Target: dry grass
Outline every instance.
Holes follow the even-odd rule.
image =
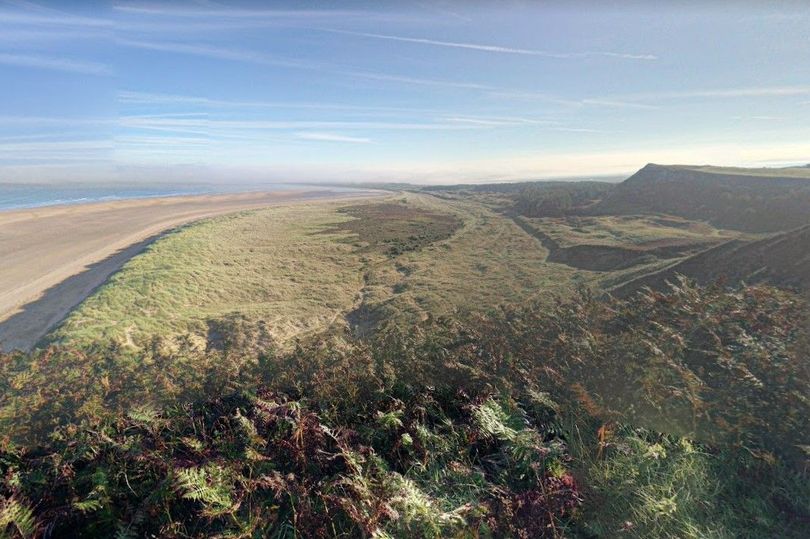
[[[525,218],[527,222],[556,241],[562,248],[582,244],[631,248],[653,248],[668,245],[700,245],[729,239],[740,234],[717,229],[708,224],[675,217],[643,216],[629,216],[579,217],[549,218]]]
[[[156,336],[194,335],[204,347],[216,336],[211,329],[220,321],[235,316],[265,327],[275,341],[283,345],[298,337],[345,326],[347,320],[359,333],[367,333],[382,324],[408,324],[436,315],[492,309],[505,304],[523,303],[552,295],[567,295],[578,285],[597,286],[626,278],[625,272],[599,273],[547,261],[548,249],[505,216],[474,199],[440,198],[425,194],[405,193],[359,203],[320,202],[249,212],[208,220],[176,231],[155,243],[147,252],[135,258],[68,317],[52,336],[53,340],[80,346],[112,341],[137,350]],[[534,227],[565,246],[585,244],[638,248],[700,244],[725,238],[727,233],[703,224],[674,218],[613,216],[596,218],[526,219]],[[656,264],[646,264],[630,272],[655,270]]]
[[[701,167],[685,166],[681,168],[715,174],[732,174],[746,176],[754,176],[766,178],[783,178],[810,179],[810,167],[806,166],[802,167],[770,168],[748,168],[726,167],[705,166]]]
[[[363,332],[380,324],[401,325],[453,312],[486,311],[502,305],[526,302],[539,297],[568,293],[574,288],[572,284],[592,282],[595,274],[576,270],[564,265],[545,262],[549,252],[535,239],[523,231],[510,219],[491,210],[475,201],[442,199],[428,195],[410,193],[399,197],[400,202],[419,207],[428,212],[453,215],[464,224],[449,238],[433,242],[420,249],[405,252],[393,258],[382,252],[370,252],[365,255],[364,287],[360,311],[354,321]]]
[[[136,349],[147,344],[152,336],[192,335],[209,342],[211,325],[234,314],[269,328],[270,335],[279,343],[344,324],[344,316],[360,307],[372,315],[364,322],[371,327],[384,319],[392,323],[406,323],[459,310],[485,310],[507,303],[523,302],[539,296],[567,292],[573,283],[593,281],[593,275],[559,264],[546,263],[547,250],[508,219],[473,201],[443,200],[428,195],[402,194],[388,197],[383,205],[378,200],[357,204],[325,202],[248,212],[204,221],[169,234],[133,260],[74,311],[52,335],[50,339],[79,347],[111,341]],[[364,227],[374,227],[381,211],[386,213],[385,239],[375,242],[363,241]],[[425,241],[412,239],[415,229]]]
[[[354,303],[361,284],[361,262],[353,247],[341,241],[347,235],[322,232],[349,218],[336,212],[337,204],[323,202],[246,212],[204,221],[173,232],[155,243],[143,254],[132,259],[105,285],[78,307],[51,336],[55,340],[79,346],[101,341],[112,341],[140,346],[152,336],[188,333],[207,336],[209,322],[235,314],[266,323],[273,337],[280,341],[327,327]]]

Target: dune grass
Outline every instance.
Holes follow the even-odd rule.
[[[134,259],[68,317],[50,337],[50,341],[81,347],[111,342],[133,350],[147,346],[155,336],[192,338],[203,349],[217,344],[222,323],[238,318],[267,334],[275,344],[286,346],[299,337],[348,326],[364,335],[383,325],[411,324],[432,316],[486,311],[501,306],[570,294],[579,285],[594,287],[625,278],[623,272],[594,272],[547,260],[549,252],[539,240],[520,228],[511,218],[474,198],[442,198],[420,193],[399,193],[359,202],[315,202],[225,216],[190,225],[167,235]],[[653,215],[527,219],[530,225],[563,245],[600,245],[640,249],[672,245],[700,247],[727,238],[729,234],[702,223]],[[627,271],[647,271],[660,261]]]
[[[425,244],[418,249],[403,250],[393,257],[385,248],[364,252],[364,283],[361,305],[348,317],[363,333],[377,327],[414,323],[432,316],[486,311],[507,304],[527,302],[539,298],[567,294],[579,284],[592,283],[595,277],[591,272],[579,271],[565,265],[546,262],[548,252],[539,241],[524,232],[510,219],[473,200],[449,200],[422,194],[410,193],[397,197],[399,203],[418,207],[428,213],[448,215],[463,224],[450,235]],[[374,216],[366,216],[369,220],[367,226],[375,226]]]
[[[358,203],[317,202],[236,214],[189,225],[163,237],[134,259],[82,304],[49,336],[49,341],[80,347],[110,343],[134,350],[148,345],[154,336],[194,338],[202,349],[216,342],[218,324],[235,317],[259,326],[282,346],[297,338],[346,325],[345,316],[359,310],[366,314],[365,326],[376,326],[379,322],[406,323],[460,310],[483,310],[571,289],[571,283],[591,281],[593,275],[559,264],[546,263],[547,250],[508,219],[473,201],[448,201],[421,194],[401,194]]]
[[[421,252],[406,254],[398,260],[399,280],[396,285],[401,291],[393,303],[401,309],[439,314],[455,309],[485,310],[501,304],[519,303],[554,294],[568,294],[575,284],[589,282],[594,276],[589,272],[578,271],[568,266],[546,262],[548,251],[534,238],[525,233],[509,219],[478,204],[459,201],[451,205],[436,199],[429,199],[424,203],[447,207],[465,221],[465,227],[446,242],[435,244]]]
[[[78,346],[111,341],[128,346],[140,347],[155,335],[191,334],[208,338],[212,321],[236,315],[263,322],[274,339],[282,341],[327,327],[354,302],[360,287],[360,260],[353,246],[341,241],[346,233],[323,233],[326,229],[350,218],[336,212],[336,204],[320,202],[241,213],[208,220],[182,228],[157,241],[142,254],[132,259],[99,290],[79,306],[50,337],[52,341]]]

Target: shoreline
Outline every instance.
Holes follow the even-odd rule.
[[[327,189],[300,189],[246,193],[187,195],[169,197],[129,199],[92,203],[57,205],[0,212],[0,280],[0,351],[29,350],[72,310],[129,260],[167,232],[199,220],[242,211],[317,200],[335,200],[374,196],[372,191],[341,192]]]
[[[178,190],[146,193],[149,189],[144,188],[142,194],[110,194],[99,196],[86,196],[74,198],[53,199],[41,202],[27,202],[4,206],[0,201],[0,214],[9,212],[69,206],[116,202],[170,198],[209,196],[242,195],[265,193],[281,193],[317,190],[322,191],[327,190],[339,193],[344,192],[349,194],[353,191],[368,190],[361,187],[352,188],[340,185],[332,186],[328,185],[284,183],[278,183],[259,186],[244,185],[234,189],[215,189],[208,186],[185,190],[182,185],[177,186]],[[0,181],[0,194],[5,186],[21,187],[26,184],[6,184]],[[36,187],[50,187],[44,184],[37,184]],[[92,190],[92,186],[81,186]]]

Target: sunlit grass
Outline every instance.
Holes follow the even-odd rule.
[[[560,264],[546,263],[547,250],[508,219],[474,202],[440,200],[426,195],[407,194],[388,197],[380,211],[390,211],[397,206],[405,208],[376,242],[361,241],[363,227],[380,228],[373,215],[364,226],[361,213],[353,216],[340,208],[360,206],[325,202],[240,213],[187,226],[157,241],[143,254],[134,258],[69,316],[50,337],[52,341],[79,347],[113,342],[134,350],[147,345],[153,337],[192,337],[202,349],[218,338],[211,328],[233,315],[264,326],[278,344],[333,327],[345,327],[344,316],[362,304],[373,313],[374,322],[408,323],[458,310],[478,311],[570,290],[572,284],[591,281],[593,276]],[[428,233],[424,241],[412,238],[414,231]],[[359,223],[341,230],[341,223]],[[376,201],[364,202],[374,209]],[[440,227],[433,231],[431,219]]]
[[[529,218],[523,218],[537,229],[555,240],[562,247],[585,244],[635,248],[655,247],[674,244],[681,245],[694,244],[699,245],[731,238],[739,234],[719,230],[707,224],[674,217],[646,216],[603,216],[599,217]]]
[[[352,306],[361,284],[361,262],[353,247],[343,241],[345,234],[322,232],[327,228],[349,218],[336,212],[335,204],[317,203],[249,212],[208,220],[178,230],[157,241],[141,255],[134,258],[68,317],[52,336],[53,340],[79,346],[102,341],[112,341],[135,347],[141,346],[153,336],[192,334],[207,338],[209,323],[235,313],[253,320],[262,320],[268,327],[273,337],[279,341],[328,327],[340,314]]]

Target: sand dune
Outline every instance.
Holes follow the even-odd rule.
[[[0,212],[0,350],[29,349],[74,307],[129,259],[165,231],[195,220],[241,210],[302,201],[315,198],[357,196],[369,193],[341,193],[325,190],[302,190],[259,193],[190,196],[120,201]]]

